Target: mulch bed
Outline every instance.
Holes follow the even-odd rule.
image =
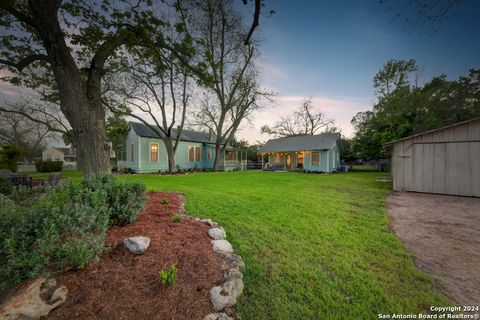
[[[59,285],[65,285],[69,291],[66,302],[48,315],[47,319],[202,319],[208,314],[214,312],[209,299],[209,292],[212,287],[221,283],[222,275],[220,271],[221,255],[214,253],[207,232],[209,228],[206,224],[189,220],[174,223],[171,216],[178,212],[183,199],[180,195],[172,193],[150,193],[146,208],[135,223],[122,227],[114,227],[109,230],[106,244],[117,244],[112,251],[103,256],[99,262],[90,264],[84,269],[65,273],[55,276]],[[136,256],[129,252],[123,245],[122,241],[128,236],[149,236],[151,244],[144,255]],[[169,286],[162,285],[159,280],[159,270],[167,268],[175,262],[178,266],[176,284]],[[161,201],[164,197],[170,200],[166,211]]]

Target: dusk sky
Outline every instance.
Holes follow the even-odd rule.
[[[314,105],[334,120],[346,136],[350,136],[353,130],[349,122],[357,112],[371,109],[375,96],[372,79],[381,67],[390,59],[415,59],[422,70],[421,79],[424,83],[434,76],[446,73],[451,80],[467,73],[469,68],[480,68],[480,20],[478,16],[480,9],[480,1],[466,0],[452,9],[453,15],[445,22],[431,26],[423,31],[420,27],[412,28],[404,19],[419,17],[414,8],[405,7],[408,1],[391,1],[393,7],[390,11],[387,4],[380,4],[378,0],[323,1],[299,2],[286,0],[282,1],[266,1],[266,11],[273,9],[276,13],[270,18],[262,18],[258,33],[263,40],[261,47],[262,54],[263,84],[281,94],[273,106],[257,114],[252,124],[245,124],[239,136],[252,142],[269,138],[265,135],[260,135],[260,127],[264,124],[271,124],[281,116],[290,114],[300,105],[304,96],[313,97]],[[396,12],[403,14],[395,19]],[[432,28],[439,30],[432,35]]]

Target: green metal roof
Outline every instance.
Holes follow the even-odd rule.
[[[285,152],[296,151],[319,150],[327,150],[333,148],[337,142],[340,138],[340,135],[337,133],[325,133],[317,135],[297,136],[274,139],[268,140],[265,144],[260,150],[260,152]]]

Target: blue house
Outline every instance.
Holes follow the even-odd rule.
[[[119,166],[119,168],[129,168],[138,173],[168,171],[168,158],[164,143],[159,135],[145,124],[136,122],[129,122],[129,127],[126,136],[125,153],[124,160]],[[215,154],[215,137],[211,134],[187,130],[182,130],[181,135],[175,156],[175,160],[179,169],[213,169]],[[225,149],[224,159],[221,164],[220,168],[226,171],[238,168],[237,151],[230,146]],[[173,139],[176,139],[177,130],[173,130]]]
[[[263,170],[283,170],[294,171],[301,170],[317,172],[335,172],[340,164],[340,154],[341,148],[340,135],[337,133],[324,133],[319,135],[297,136],[268,140],[265,145],[261,148],[260,153],[262,156],[262,166]]]

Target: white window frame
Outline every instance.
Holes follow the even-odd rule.
[[[321,162],[321,155],[320,151],[311,151],[310,154],[310,166],[320,166]],[[313,164],[313,155],[314,153],[318,153],[318,164]]]
[[[201,146],[189,145],[188,148],[188,161],[191,162],[200,162],[201,160]],[[190,159],[190,148],[193,148],[193,161],[191,160]],[[197,157],[197,151],[196,153],[197,148],[199,149],[198,156],[198,160]]]
[[[153,142],[149,143],[149,158],[150,162],[154,162],[155,163],[160,161],[160,155],[159,144],[157,143],[151,143]],[[157,147],[157,161],[153,161],[152,158],[152,145],[156,145]]]

